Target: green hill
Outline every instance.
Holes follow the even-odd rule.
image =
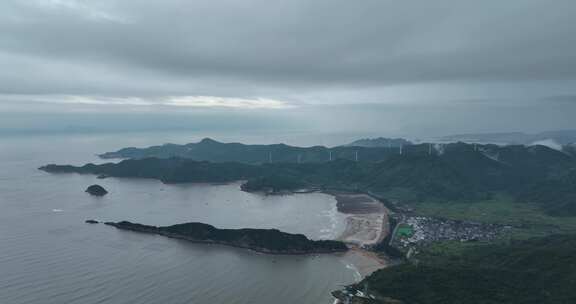
[[[170,144],[145,148],[139,148],[131,147],[101,154],[100,157],[105,159],[122,158],[140,159],[153,157],[166,159],[176,157],[200,161],[223,162],[238,162],[254,164],[286,162],[297,163],[324,162],[339,159],[355,160],[357,152],[360,160],[367,161],[378,161],[384,159],[389,155],[398,154],[398,148],[390,147],[373,148],[349,146],[344,146],[329,148],[321,146],[305,147],[298,147],[282,144],[260,145],[252,145],[237,143],[224,143],[206,138],[197,143],[191,143],[182,145]]]
[[[565,153],[542,146],[518,146],[474,145],[457,143],[434,147],[428,144],[411,145],[405,148],[402,155],[378,148],[364,148],[363,155],[374,155],[374,159],[355,161],[337,157],[334,161],[309,161],[298,163],[293,161],[264,163],[204,161],[198,161],[188,158],[138,158],[100,165],[89,164],[79,167],[56,165],[45,166],[40,169],[51,172],[71,172],[96,174],[105,176],[155,178],[167,183],[204,182],[227,182],[248,179],[245,189],[250,191],[273,190],[274,192],[302,188],[316,188],[366,191],[385,198],[397,199],[403,202],[468,202],[486,200],[497,194],[504,194],[521,203],[535,203],[551,215],[576,215],[576,184],[575,179],[576,158]],[[224,144],[204,139],[202,146],[217,146],[222,148],[219,153],[225,156],[227,147],[241,147],[245,150],[253,146],[236,144]],[[281,145],[273,145],[289,154],[292,149],[327,149],[322,147],[298,148]]]
[[[424,303],[429,304],[473,304],[504,303],[513,304],[540,303],[574,303],[576,299],[576,291],[573,287],[576,280],[576,235],[557,235],[549,237],[516,242],[506,245],[483,245],[475,246],[457,255],[433,256],[428,252],[422,252],[418,264],[405,264],[377,271],[352,288],[363,290],[366,283],[370,293],[381,298],[387,297],[414,304]],[[386,303],[384,300],[377,303]]]

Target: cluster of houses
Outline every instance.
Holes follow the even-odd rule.
[[[417,216],[411,216],[403,219],[400,225],[409,226],[412,230],[410,234],[403,233],[394,237],[392,245],[396,247],[406,249],[418,245],[426,245],[433,242],[440,241],[458,241],[462,242],[475,241],[483,241],[492,240],[499,236],[507,227],[502,225],[479,223],[467,221],[460,221]]]

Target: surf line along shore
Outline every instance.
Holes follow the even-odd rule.
[[[389,229],[389,210],[377,199],[367,194],[359,193],[335,192],[328,193],[336,198],[338,212],[346,215],[345,231],[336,239],[345,243],[352,249],[345,255],[357,269],[361,277],[364,277],[379,269],[386,267],[389,262],[374,252],[367,249],[378,244],[390,233]]]

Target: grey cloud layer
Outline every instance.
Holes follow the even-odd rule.
[[[23,1],[7,0],[0,3],[0,59],[6,65],[16,53],[30,65],[61,65],[82,77],[79,81],[91,91],[114,91],[114,85],[92,79],[124,75],[139,78],[142,73],[157,73],[167,80],[200,83],[228,80],[247,82],[280,82],[288,85],[325,85],[337,83],[371,85],[454,80],[513,80],[576,79],[576,39],[572,29],[576,27],[576,1],[535,1],[523,0],[507,2],[493,0],[481,1],[445,0],[433,1],[394,1],[370,0],[361,2],[333,0],[327,1],[272,1],[262,0],[240,1],[227,0],[195,1],[174,0],[158,1],[127,0],[119,1],[91,1],[69,0]],[[79,72],[69,65],[97,65],[103,70],[87,77],[88,71]],[[23,78],[16,69],[1,71],[3,79],[9,78],[6,74],[15,74],[12,79]],[[2,90],[19,90],[13,86]],[[20,73],[34,74],[26,69]]]
[[[26,112],[63,113],[69,111],[103,112],[158,111],[194,112],[197,117],[204,117],[212,106],[217,113],[251,110],[264,121],[277,120],[332,130],[378,131],[380,127],[390,132],[421,134],[419,130],[450,133],[454,128],[465,128],[469,132],[489,130],[534,130],[575,127],[572,117],[575,111],[576,81],[576,2],[569,0],[435,0],[366,0],[362,1],[326,0],[214,0],[206,1],[172,0],[4,0],[0,2],[0,112]],[[473,119],[481,116],[492,117],[494,122]]]

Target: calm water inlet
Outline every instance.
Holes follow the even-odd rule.
[[[344,229],[344,217],[335,210],[335,201],[331,196],[317,193],[286,196],[263,196],[240,191],[238,183],[223,185],[166,185],[154,180],[112,178],[100,180],[90,175],[66,174],[48,174],[35,168],[48,163],[70,163],[103,162],[93,155],[137,143],[144,145],[161,143],[173,139],[114,135],[95,136],[54,136],[0,139],[0,303],[13,304],[36,303],[167,303],[213,303],[217,304],[246,303],[331,303],[330,291],[357,279],[355,271],[343,257],[338,255],[306,256],[271,256],[223,246],[202,245],[156,236],[116,230],[109,226],[84,224],[84,220],[92,218],[107,221],[127,220],[154,225],[168,225],[192,221],[205,222],[221,228],[277,228],[288,232],[305,234],[312,238],[334,238]],[[103,198],[91,197],[82,191],[94,182],[102,185],[111,193]]]

